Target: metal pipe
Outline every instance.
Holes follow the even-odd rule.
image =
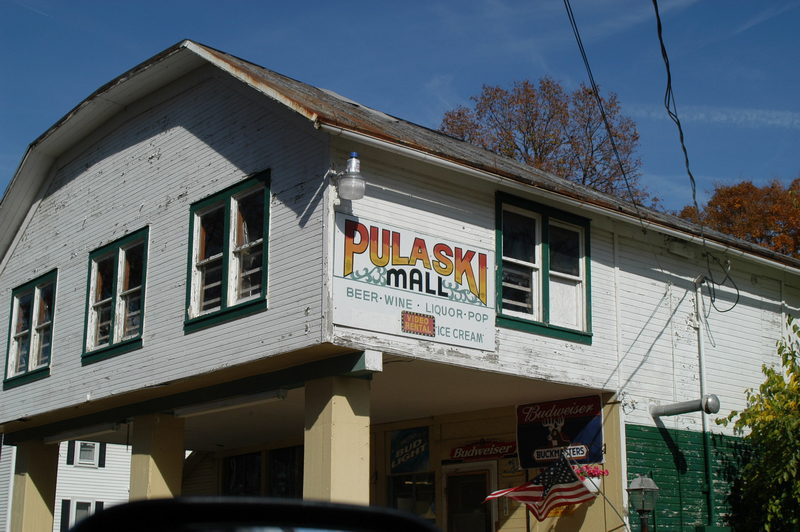
[[[700,411],[709,414],[718,413],[720,405],[718,397],[713,394],[707,394],[696,400],[674,403],[666,405],[650,406],[650,414],[654,417],[661,417],[670,416]]]
[[[706,393],[706,374],[705,370],[704,333],[704,321],[702,291],[702,285],[705,280],[705,276],[701,274],[695,280],[695,305],[696,325],[698,344],[698,367],[701,397],[705,397]],[[713,525],[714,503],[713,476],[711,468],[711,458],[710,453],[711,445],[710,436],[708,430],[708,421],[706,412],[701,412],[703,439],[704,465],[706,487],[705,485],[707,505],[707,523],[709,526]]]

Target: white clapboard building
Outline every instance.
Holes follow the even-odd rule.
[[[182,41],[99,88],[31,144],[0,205],[0,334],[7,344],[0,404],[0,432],[17,453],[0,456],[0,472],[14,470],[14,483],[0,482],[0,496],[13,491],[6,519],[12,531],[48,531],[59,526],[63,510],[73,519],[97,508],[103,489],[61,496],[56,486],[82,471],[65,469],[64,441],[129,445],[132,453],[122,486],[130,498],[207,494],[301,497],[396,507],[413,512],[447,530],[617,530],[630,517],[625,489],[637,474],[651,475],[662,491],[653,519],[660,530],[725,527],[738,439],[713,420],[744,405],[744,390],[761,382],[760,365],[776,361],[775,344],[800,302],[800,261],[599,193],[191,41]],[[566,452],[576,463],[599,464],[608,471],[594,500],[556,509],[542,524],[509,499],[482,504],[489,491],[524,483]],[[714,393],[722,405],[719,414],[651,415],[650,409],[698,399]]]
[[[53,532],[62,532],[67,530],[82,518],[106,507],[125,502],[129,499],[128,489],[130,474],[130,448],[122,445],[70,440],[57,445],[59,449],[57,481],[53,525]],[[6,531],[10,529],[10,514],[9,509],[13,487],[13,473],[15,461],[15,448],[11,446],[4,446],[0,458],[0,530]]]

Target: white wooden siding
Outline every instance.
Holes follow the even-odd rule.
[[[182,496],[211,496],[218,495],[219,491],[218,470],[218,463],[214,454],[210,453],[203,453],[198,457],[190,456],[185,463],[184,468],[184,480],[181,493]]]
[[[1,392],[0,420],[15,419],[236,364],[318,343],[321,338],[322,198],[317,194],[328,160],[327,139],[302,118],[207,67],[151,97],[152,106],[138,105],[57,161],[57,173],[0,277],[0,337],[7,339],[10,290],[47,270],[59,268],[51,373],[48,378]],[[271,176],[268,311],[185,335],[183,329],[190,204],[241,180],[249,174],[270,168]],[[142,349],[90,365],[81,366],[89,252],[147,224],[151,227]]]
[[[10,510],[12,499],[13,478],[15,454],[15,447],[9,446],[3,446],[1,450],[0,461],[0,530],[5,531],[9,530],[10,526]]]
[[[593,215],[532,195],[522,197],[591,218],[591,265],[592,343],[586,345],[498,327],[496,352],[485,352],[334,326],[335,339],[358,348],[373,348],[401,355],[587,387],[587,389],[619,392],[628,423],[653,424],[648,407],[699,398],[698,347],[694,321],[694,278],[708,271],[702,248],[688,243],[677,245],[682,256],[669,252],[667,238],[651,230],[644,234],[639,227]],[[437,234],[495,249],[495,187],[442,169],[362,148],[362,170],[367,180],[367,197],[348,206],[355,215],[430,234]],[[744,405],[744,389],[760,384],[762,362],[776,362],[775,343],[782,331],[785,310],[796,312],[800,301],[800,279],[790,273],[733,258],[730,272],[739,289],[739,301],[730,312],[720,312],[710,307],[707,285],[703,287],[709,333],[704,335],[707,392],[719,395],[722,405],[719,418]],[[699,413],[662,419],[668,427],[699,430]],[[731,306],[736,295],[730,285],[716,286],[717,307],[723,310]],[[712,262],[714,278],[721,280],[725,273]],[[335,154],[334,160],[344,160],[351,146]],[[713,425],[714,431],[731,431]]]
[[[129,447],[121,445],[107,445],[105,467],[90,467],[77,465],[77,447],[75,465],[66,464],[68,442],[61,442],[59,449],[58,475],[57,482],[54,515],[54,532],[59,532],[61,521],[62,500],[66,499],[73,501],[92,502],[92,512],[97,501],[103,501],[104,508],[127,501],[129,497],[130,467],[131,452]]]
[[[328,326],[335,341],[351,347],[377,349],[390,353],[619,393],[627,421],[650,425],[649,405],[696,399],[699,395],[697,337],[693,325],[695,277],[707,270],[702,248],[693,244],[677,245],[680,256],[666,250],[670,244],[663,235],[555,202],[533,190],[522,197],[590,218],[592,343],[587,345],[499,327],[494,351],[479,351],[329,325],[333,210],[350,211],[357,216],[495,249],[495,184],[338,138],[331,143],[305,119],[206,67],[132,106],[57,162],[55,176],[0,275],[0,338],[7,339],[11,289],[55,267],[59,270],[51,374],[47,379],[1,392],[0,420],[20,418],[328,341]],[[265,168],[271,169],[268,311],[189,334],[183,333],[190,204]],[[708,392],[720,395],[723,415],[743,405],[745,388],[759,385],[761,363],[776,361],[774,343],[782,332],[785,313],[800,309],[800,280],[795,273],[731,258],[731,273],[739,288],[740,301],[729,313],[710,310],[705,344]],[[147,224],[150,228],[143,348],[108,360],[81,367],[89,252]],[[360,151],[368,194],[363,200],[334,205],[321,184],[330,159],[341,169],[351,150]],[[663,420],[670,427],[697,429],[700,417],[695,413]],[[734,299],[731,288],[718,289],[720,305],[727,308]]]

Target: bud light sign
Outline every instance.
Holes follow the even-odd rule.
[[[520,466],[524,468],[535,468],[547,466],[565,454],[569,460],[581,463],[598,463],[603,461],[602,412],[599,396],[589,396],[558,401],[520,405],[517,409],[517,432]]]
[[[413,473],[429,470],[429,441],[428,426],[409,429],[394,431],[391,438],[390,469],[390,474]]]

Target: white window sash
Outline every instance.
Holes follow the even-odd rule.
[[[72,527],[80,520],[77,517],[77,509],[79,504],[88,504],[89,508],[88,512],[86,516],[87,517],[94,514],[96,502],[95,500],[79,499],[81,500],[72,500],[70,504],[69,526]]]
[[[551,312],[550,323],[557,326],[562,326],[584,330],[586,326],[585,316],[586,300],[585,280],[586,276],[585,261],[585,228],[559,220],[551,220],[550,225],[571,231],[578,234],[578,276],[550,269],[548,273],[550,278],[562,284],[561,289],[567,284],[563,281],[575,284],[572,291],[574,295],[569,312],[565,312],[563,307],[558,308],[559,303],[553,302],[553,295],[556,290],[551,282],[550,299],[549,303]],[[560,322],[555,315],[570,315],[575,318],[566,322]]]
[[[40,316],[41,294],[42,289],[52,284],[55,291],[55,283],[50,280],[34,287],[31,292],[26,291],[14,297],[14,305],[12,319],[12,331],[16,331],[20,316],[20,300],[29,295],[32,295],[30,311],[30,320],[28,328],[17,332],[12,332],[11,343],[11,352],[9,358],[9,376],[21,375],[44,366],[41,354],[43,332],[48,329],[52,330],[52,319],[45,322],[39,323]],[[25,370],[21,370],[21,348],[24,344],[27,349],[27,362]],[[52,333],[50,342],[52,345]]]
[[[141,306],[142,290],[144,279],[136,286],[123,291],[125,270],[126,250],[145,245],[145,239],[138,239],[128,245],[115,247],[113,251],[114,257],[114,270],[110,280],[113,284],[110,296],[96,302],[97,292],[98,264],[102,261],[109,258],[111,252],[100,256],[93,261],[90,282],[90,308],[86,344],[87,351],[95,350],[108,347],[123,341],[138,337],[141,333],[141,327],[133,333],[126,334],[126,326],[130,315],[127,311],[127,303],[129,296],[139,293],[140,303],[140,310],[134,312],[133,315],[140,315],[144,312]],[[100,339],[99,334],[101,325],[114,325],[110,329],[107,337]],[[108,321],[100,322],[100,313],[110,306]],[[140,267],[143,271],[147,258],[142,254]]]
[[[516,310],[502,306],[506,299],[502,298],[501,312],[506,315],[518,317],[528,320],[541,321],[543,303],[542,298],[542,279],[541,270],[542,258],[541,241],[542,219],[540,214],[508,204],[503,204],[502,210],[514,213],[530,219],[535,223],[534,240],[534,263],[503,255],[501,260],[528,269],[530,273],[530,288],[526,288],[509,283],[502,282],[502,286],[514,289],[534,292],[531,301],[531,312]]]
[[[244,302],[260,299],[264,291],[261,285],[250,287],[257,292],[240,298],[242,278],[264,270],[267,266],[263,261],[265,238],[262,231],[258,238],[238,246],[236,244],[238,205],[240,199],[264,192],[264,186],[259,184],[240,193],[220,200],[194,213],[192,237],[193,246],[192,253],[192,265],[190,299],[188,312],[191,319],[218,312],[224,307],[228,308]],[[201,243],[202,217],[206,214],[220,208],[226,208],[226,221],[228,228],[223,251],[205,259],[199,259]],[[259,268],[253,268],[240,272],[241,257],[261,245],[262,264]],[[224,270],[227,265],[227,279],[220,276],[220,280],[210,283],[205,282],[206,272],[216,268]],[[202,301],[206,290],[220,286],[220,300]],[[264,217],[268,206],[264,205]],[[214,305],[205,309],[210,304]]]
[[[585,330],[586,286],[586,259],[585,250],[586,228],[549,217],[547,227],[559,227],[577,233],[578,237],[578,275],[554,271],[547,265],[542,264],[542,244],[543,217],[537,213],[513,205],[503,204],[500,209],[505,212],[510,212],[535,220],[535,264],[527,261],[503,255],[500,261],[526,270],[531,274],[530,289],[513,283],[501,282],[502,290],[509,289],[524,291],[533,291],[532,302],[533,312],[525,312],[511,307],[518,305],[513,299],[502,297],[501,302],[501,312],[505,315],[536,321],[542,321],[546,305],[550,315],[549,323],[558,326],[558,318],[553,315],[568,310],[570,315],[574,312],[576,325],[570,323],[569,328],[576,327],[581,330]],[[560,307],[552,300],[555,292],[564,293],[564,287],[573,285],[574,300],[568,303],[569,309],[562,300]],[[545,301],[543,296],[545,277],[549,280],[550,285],[548,290],[550,301]],[[557,288],[555,283],[562,285]]]
[[[80,466],[89,467],[97,467],[99,460],[99,444],[95,442],[76,441],[75,446],[75,464]],[[85,445],[90,446],[92,449],[91,458],[87,460],[82,458],[81,454],[82,448]]]

